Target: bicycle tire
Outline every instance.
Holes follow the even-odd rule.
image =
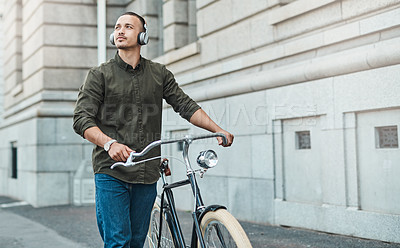
[[[152,210],[150,219],[150,223],[145,245],[144,247],[155,248],[157,248],[158,244],[158,239],[160,224],[160,208],[157,203],[155,203]],[[163,221],[162,232],[160,246],[162,248],[171,248],[175,247],[171,232],[171,231],[165,217],[164,212],[163,215]]]
[[[252,248],[251,244],[245,232],[239,223],[229,212],[224,209],[217,209],[219,210],[207,212],[202,219],[201,224],[201,228],[202,234],[204,238],[205,244],[207,248],[231,247],[246,248]],[[216,234],[218,229],[220,230],[220,235]],[[197,247],[201,247],[199,243]]]

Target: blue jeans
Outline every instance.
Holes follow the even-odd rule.
[[[156,197],[156,183],[148,185],[144,184],[133,184],[127,183],[105,174],[95,174],[96,196],[96,213],[98,228],[101,236],[104,242],[104,248],[143,248],[149,225],[151,211]]]

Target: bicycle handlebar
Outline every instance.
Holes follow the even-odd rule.
[[[120,162],[114,163],[111,167],[113,170],[116,166],[121,165],[128,167],[128,166],[132,166],[138,163],[139,162],[133,162],[134,158],[139,157],[141,157],[148,153],[149,151],[158,146],[165,144],[175,143],[178,142],[185,142],[189,144],[194,140],[210,138],[217,137],[221,137],[223,140],[223,145],[227,145],[227,139],[225,135],[221,133],[214,133],[210,134],[200,135],[191,136],[193,135],[188,135],[183,138],[178,139],[164,140],[158,140],[153,142],[148,145],[140,152],[132,152],[125,163],[124,162]]]

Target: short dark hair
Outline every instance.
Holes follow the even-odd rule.
[[[128,11],[130,12],[126,12],[120,16],[127,15],[129,15],[137,17],[141,22],[143,26],[144,30],[145,28],[145,19],[141,16],[138,14],[134,12]]]

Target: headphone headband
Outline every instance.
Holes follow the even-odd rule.
[[[129,15],[137,17],[141,22],[145,30],[146,30],[146,26],[147,26],[144,18],[138,14],[134,12],[126,12],[120,16],[127,15]]]

